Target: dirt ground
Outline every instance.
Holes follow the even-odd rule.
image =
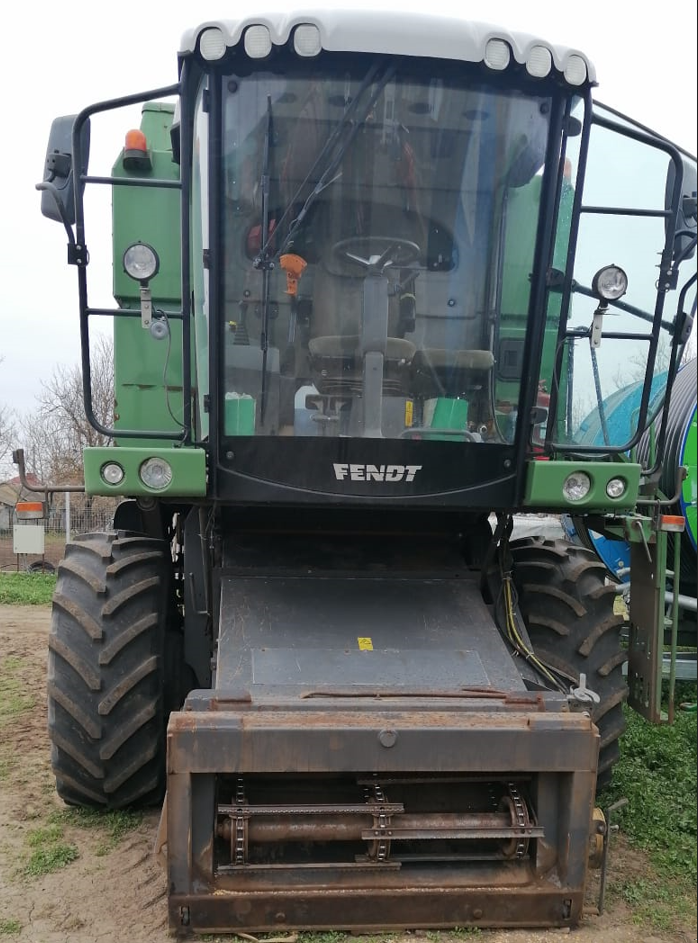
[[[167,927],[165,876],[152,856],[158,811],[147,814],[139,824],[110,844],[100,826],[89,828],[63,823],[61,840],[77,849],[77,857],[55,872],[31,876],[25,874],[32,848],[37,849],[37,835],[48,843],[52,840],[51,825],[64,807],[55,794],[50,770],[45,701],[46,642],[49,624],[49,608],[0,606],[0,743],[0,939],[25,943],[173,943]],[[695,929],[651,932],[637,925],[632,912],[612,893],[602,916],[594,915],[597,888],[591,884],[588,913],[581,927],[573,931],[483,931],[476,936],[483,943],[553,943],[565,935],[576,943],[687,943],[696,941]],[[648,866],[643,857],[629,847],[620,834],[613,842],[610,860],[610,885],[641,876]],[[420,937],[431,942],[468,939],[463,932],[450,935],[418,932],[385,936],[393,943],[418,943]],[[232,935],[215,940],[239,939]]]

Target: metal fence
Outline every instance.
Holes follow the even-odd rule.
[[[77,508],[53,507],[49,509],[44,519],[23,523],[13,517],[0,524],[0,570],[12,570],[53,571],[63,557],[66,540],[83,533],[107,531],[111,529],[115,505],[111,504],[88,508]]]

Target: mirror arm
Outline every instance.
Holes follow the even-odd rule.
[[[75,245],[75,239],[66,210],[58,190],[54,184],[48,181],[44,181],[35,185],[38,191],[48,191],[53,197],[56,204],[68,237],[69,246],[74,249]],[[69,259],[70,257],[70,249],[69,251]]]

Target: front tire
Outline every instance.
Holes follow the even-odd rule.
[[[166,705],[165,636],[174,615],[171,556],[166,542],[123,531],[82,535],[68,545],[59,568],[53,601],[48,664],[48,715],[52,766],[59,796],[70,805],[112,808],[156,804],[164,794]]]
[[[607,569],[591,551],[556,540],[533,537],[511,542],[510,546],[513,562],[513,577],[518,593],[520,609],[536,654],[547,664],[577,681],[582,673],[586,674],[587,686],[599,695],[601,702],[592,709],[592,717],[600,732],[600,748],[597,781],[598,791],[611,781],[613,767],[619,758],[619,739],[626,727],[622,706],[627,697],[627,687],[622,669],[628,653],[622,648],[620,637],[622,618],[614,613],[615,587],[606,584]]]

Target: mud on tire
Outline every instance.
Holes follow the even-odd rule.
[[[115,808],[159,802],[164,792],[166,707],[164,650],[168,618],[172,618],[172,580],[169,548],[165,542],[123,531],[82,535],[66,546],[65,559],[60,563],[53,600],[48,663],[48,715],[52,762],[58,793],[69,804]]]
[[[592,552],[565,542],[534,537],[513,541],[510,546],[513,560],[513,577],[518,592],[520,608],[536,653],[546,662],[564,674],[578,680],[581,673],[586,674],[588,687],[601,697],[592,714],[600,733],[600,749],[597,789],[601,789],[610,782],[614,765],[619,757],[619,739],[625,728],[622,705],[628,694],[622,667],[628,655],[621,646],[620,634],[622,618],[614,613],[615,589],[606,585],[607,569]]]

